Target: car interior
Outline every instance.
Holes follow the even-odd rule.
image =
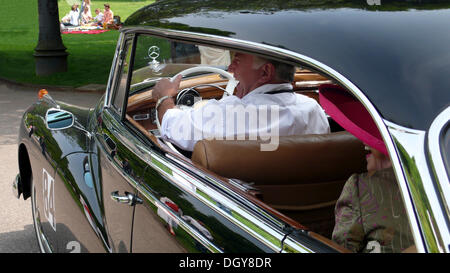
[[[167,58],[155,58],[150,55],[150,46],[157,43],[144,43],[143,52],[139,52],[139,41],[136,48],[135,58],[142,58],[143,62],[138,65],[134,61],[126,113],[126,119],[161,148],[176,157],[193,164],[200,169],[222,179],[235,189],[294,226],[305,228],[315,233],[317,237],[328,244],[332,244],[331,237],[335,221],[334,208],[346,181],[353,173],[362,173],[366,171],[365,149],[362,142],[339,126],[333,119],[329,116],[330,134],[296,135],[280,137],[278,149],[270,152],[261,151],[260,146],[262,140],[199,140],[191,153],[169,145],[159,137],[158,129],[155,123],[155,113],[154,109],[156,102],[152,97],[152,87],[161,77],[171,77],[180,71],[193,66],[205,65],[203,51],[194,45],[169,42],[158,53],[166,52]],[[228,80],[216,73],[202,73],[183,78],[180,87],[186,97],[176,99],[186,105],[192,106],[193,98],[200,97],[203,101],[222,98]],[[319,100],[318,89],[320,85],[333,83],[332,79],[309,69],[297,67],[292,85],[296,93]],[[222,61],[211,65],[225,70],[229,63]],[[214,56],[223,57],[223,50]],[[233,53],[228,52],[230,59]]]

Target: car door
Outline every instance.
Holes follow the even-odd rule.
[[[117,67],[112,86],[110,95],[111,99],[109,104],[107,104],[97,119],[97,125],[95,131],[95,140],[97,144],[97,148],[94,152],[98,154],[100,170],[101,190],[103,205],[105,224],[108,233],[108,237],[110,245],[110,251],[115,252],[131,252],[132,221],[135,205],[138,203],[135,195],[136,191],[135,185],[144,172],[146,164],[135,154],[136,148],[132,144],[132,135],[128,132],[129,128],[123,123],[123,118],[122,109],[126,92],[127,81],[129,80],[128,69],[130,62],[131,51],[133,42],[133,36],[128,36],[123,39],[121,44],[116,62]]]
[[[225,252],[236,253],[249,252],[253,253],[264,252],[278,252],[281,248],[281,242],[284,235],[282,228],[275,228],[268,223],[266,218],[256,211],[246,209],[246,201],[234,198],[218,188],[214,181],[201,179],[193,172],[187,169],[181,161],[176,162],[170,159],[154,150],[149,151],[150,158],[149,165],[138,187],[139,192],[138,196],[145,202],[136,207],[133,232],[133,252]]]
[[[127,146],[129,140],[126,128],[120,120],[119,116],[113,113],[111,109],[105,109],[102,114],[101,124],[99,124],[96,134],[96,140],[98,143],[98,149],[101,180],[101,189],[103,204],[105,224],[109,236],[111,252],[131,252],[132,221],[134,212],[135,205],[137,201],[135,197],[136,190],[135,186],[140,177],[145,169],[146,164],[136,156],[133,151],[133,147]]]

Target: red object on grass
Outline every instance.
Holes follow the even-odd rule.
[[[95,30],[79,31],[63,31],[60,33],[65,34],[97,34],[102,33],[110,30],[104,29],[97,29],[99,30]]]

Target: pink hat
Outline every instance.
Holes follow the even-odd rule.
[[[388,156],[387,150],[380,133],[377,127],[369,113],[361,103],[353,97],[346,90],[339,86],[331,84],[324,84],[319,87],[319,100],[326,113],[329,115],[346,130],[362,141],[362,142]]]

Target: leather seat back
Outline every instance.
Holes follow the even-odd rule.
[[[321,135],[308,135],[280,137],[278,149],[272,152],[260,151],[261,141],[230,141],[204,140],[197,143],[194,148],[192,161],[223,177],[240,179],[246,182],[253,182],[255,187],[259,190],[262,201],[308,228],[330,239],[334,224],[334,206],[341,193],[343,187],[348,178],[354,173],[361,173],[367,170],[363,143],[346,131],[334,133]]]
[[[318,183],[346,179],[356,172],[364,172],[366,167],[365,155],[363,143],[346,131],[334,133],[317,135],[305,135],[280,137],[278,149],[274,151],[260,151],[261,141],[237,140],[230,141],[224,140],[202,140],[196,143],[193,153],[192,161],[219,175],[229,178],[236,178],[248,182],[253,182],[257,185],[290,185]]]

